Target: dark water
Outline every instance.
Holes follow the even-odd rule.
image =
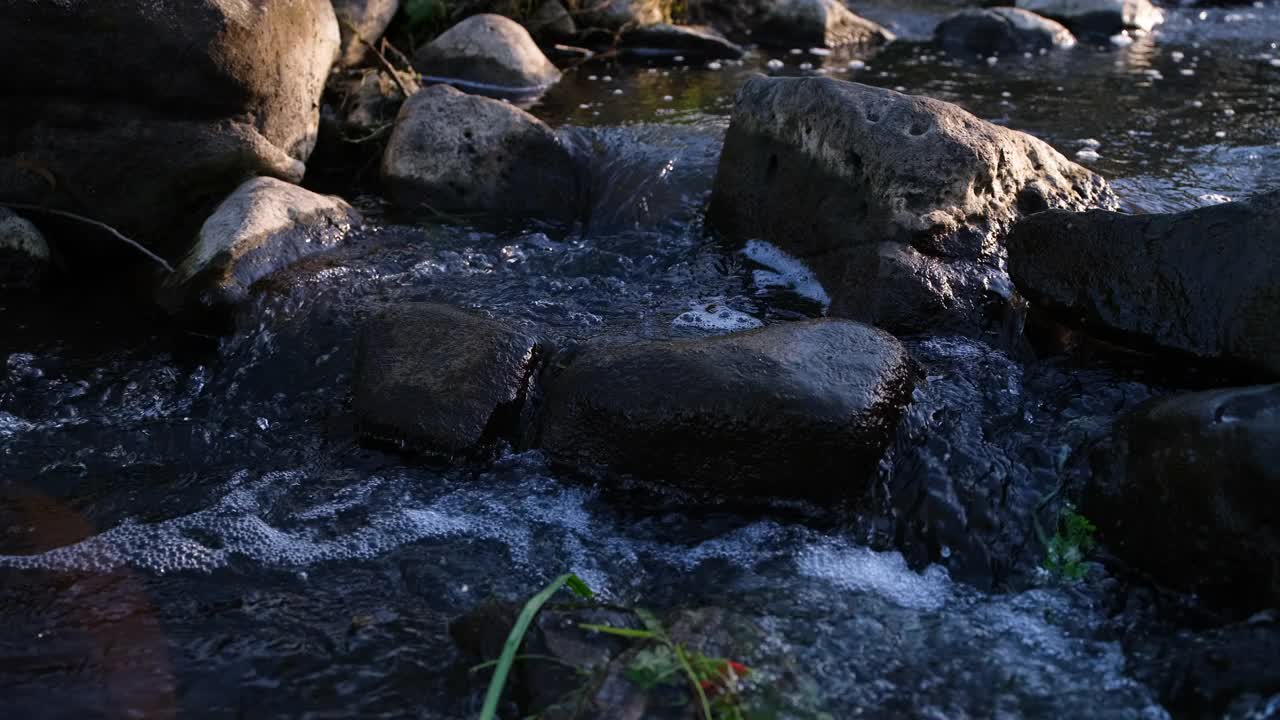
[[[77,297],[53,308],[0,300],[0,337],[0,717],[469,717],[479,705],[445,630],[448,622],[488,597],[522,598],[562,571],[575,571],[610,599],[659,607],[701,603],[730,606],[755,618],[770,632],[773,654],[790,655],[815,680],[817,700],[834,717],[1165,717],[1185,714],[1135,678],[1124,649],[1135,636],[1172,632],[1169,607],[1096,569],[1088,582],[1071,587],[1030,576],[993,595],[950,580],[946,557],[917,573],[852,516],[798,504],[744,510],[727,504],[692,508],[681,497],[616,479],[554,474],[537,453],[504,453],[492,462],[444,466],[362,448],[355,442],[347,409],[353,334],[366,316],[388,302],[423,298],[476,308],[559,338],[604,334],[693,335],[821,314],[821,296],[803,274],[767,252],[729,253],[703,236],[700,219],[735,86],[771,58],[758,53],[740,67],[584,67],[573,71],[533,109],[596,156],[592,218],[583,233],[531,227],[496,229],[461,219],[370,228],[344,254],[299,268],[244,310],[235,333],[217,342],[155,328],[139,307]],[[907,42],[870,56],[778,54],[786,74],[818,72],[956,101],[982,117],[1034,133],[1071,155],[1087,147],[1133,211],[1177,210],[1280,185],[1280,7],[1175,12],[1161,33],[1126,47],[1085,45],[1053,56],[965,62]],[[928,374],[883,471],[960,477],[991,476],[1051,489],[1074,448],[1101,434],[1118,413],[1160,391],[1128,371],[1077,367],[1064,358],[1025,362],[962,338],[909,339]],[[885,6],[868,12],[910,35],[926,32],[931,17]],[[383,216],[375,198],[361,199],[374,216]]]

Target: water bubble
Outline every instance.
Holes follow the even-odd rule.
[[[714,71],[722,70],[723,64],[718,61],[713,61],[707,64],[707,69]]]
[[[1099,153],[1095,150],[1088,148],[1078,150],[1075,156],[1077,160],[1084,162],[1094,162],[1100,159]]]
[[[853,60],[848,63],[848,68],[853,71],[863,70],[867,68],[867,64],[863,61],[859,60]]]
[[[766,66],[772,70],[779,70],[783,68],[785,64],[780,60],[776,59],[772,59],[767,62]]]

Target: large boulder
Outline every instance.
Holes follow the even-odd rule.
[[[4,207],[0,207],[0,290],[26,290],[38,286],[50,263],[50,249],[43,235],[32,223]]]
[[[1177,395],[1147,402],[1120,420],[1111,437],[1087,454],[1088,478],[1081,505],[1083,513],[1099,527],[1101,537],[1118,555],[1166,584],[1198,593],[1213,601],[1250,611],[1280,605],[1280,524],[1274,510],[1280,506],[1280,384]]]
[[[0,117],[0,200],[36,203],[74,211],[112,225],[134,238],[159,241],[163,251],[187,218],[204,217],[211,205],[249,176],[261,174],[298,182],[317,137],[320,96],[339,47],[338,26],[329,0],[121,0],[117,2],[11,0],[0,5],[0,95],[7,101]]]
[[[173,311],[226,309],[246,299],[253,284],[307,256],[333,248],[343,240],[350,229],[361,224],[361,215],[340,198],[320,195],[277,179],[262,177],[247,181],[223,201],[203,225],[193,245],[175,271],[162,282],[160,293],[161,302]]]
[[[547,374],[536,442],[556,461],[574,467],[606,465],[618,472],[638,474],[701,491],[741,495],[855,497],[863,493],[911,391],[915,370],[904,348],[885,332],[850,321],[819,320],[784,324],[753,331],[700,339],[589,344],[552,366]]]
[[[390,307],[366,323],[360,334],[353,388],[353,407],[360,432],[365,438],[428,452],[453,455],[479,450],[493,441],[514,436],[519,425],[524,399],[544,349],[536,339],[495,320],[447,306],[423,303],[411,303]]]
[[[509,18],[494,14],[481,14],[466,18],[417,51],[413,59],[414,65],[429,81],[446,82],[486,93],[517,95],[537,94],[559,80],[560,72],[541,51],[527,30]]]
[[[1016,0],[1017,7],[1060,21],[1079,34],[1110,36],[1126,30],[1136,30],[1148,32],[1165,21],[1163,12],[1148,0]]]
[[[999,7],[963,10],[948,17],[935,30],[935,44],[949,52],[985,56],[1018,54],[1043,50],[1071,48],[1076,44],[1076,39],[1068,29],[1057,22],[1018,8]]]
[[[959,107],[945,102],[827,78],[756,78],[747,80],[737,97],[709,207],[708,220],[724,237],[741,242],[763,238],[811,265],[832,296],[832,312],[904,332],[982,327],[991,308],[1007,309],[1013,289],[1002,267],[1001,239],[1013,222],[1025,215],[1052,207],[1083,209],[1116,204],[1105,181],[1032,136],[980,120]]]
[[[788,48],[802,48],[817,47],[832,48],[853,45],[881,45],[894,39],[894,35],[883,27],[848,10],[840,0],[770,0],[756,22],[752,34],[754,40],[764,45]]]
[[[573,219],[578,209],[577,166],[569,150],[545,123],[503,101],[465,94],[449,86],[435,85],[417,93],[402,106],[383,158],[382,175],[390,199],[407,209],[425,208],[446,212],[544,216],[553,219]]]
[[[376,46],[399,9],[400,0],[332,0],[341,33],[341,44],[339,64],[345,67],[354,67],[367,61],[372,53],[369,46]]]
[[[1196,362],[1213,361],[1273,377],[1280,375],[1280,259],[1275,250],[1280,238],[1280,190],[1244,200],[1171,214],[1133,215],[1098,211],[1086,213],[1050,212],[1032,216],[1018,224],[1008,239],[1009,270],[1018,288],[1037,312],[1110,341],[1140,349],[1160,351],[1165,360],[1171,351]]]

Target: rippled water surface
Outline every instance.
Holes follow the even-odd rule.
[[[572,569],[610,599],[662,607],[703,603],[728,606],[755,618],[814,679],[822,703],[833,717],[1162,717],[1179,712],[1133,678],[1124,649],[1129,633],[1160,633],[1164,624],[1102,571],[1075,588],[1022,577],[994,595],[952,580],[946,554],[917,572],[850,511],[803,505],[691,507],[682,497],[625,480],[556,474],[537,453],[503,453],[493,461],[446,465],[363,448],[355,442],[347,407],[354,333],[364,318],[388,302],[424,298],[478,309],[563,340],[604,334],[695,335],[819,315],[823,295],[804,271],[765,249],[732,253],[705,236],[700,221],[735,88],[746,73],[781,59],[780,74],[824,73],[958,102],[979,116],[1041,137],[1107,175],[1132,211],[1179,210],[1280,185],[1280,7],[1176,12],[1161,32],[1125,47],[1084,45],[1052,56],[979,61],[946,57],[909,39],[927,30],[934,15],[906,13],[885,2],[866,13],[895,26],[909,40],[872,55],[757,54],[719,67],[590,65],[576,68],[532,110],[593,155],[592,214],[582,228],[495,227],[463,218],[410,221],[386,213],[373,198],[355,199],[383,221],[339,255],[310,263],[269,288],[239,315],[236,332],[220,340],[163,330],[145,308],[78,297],[40,307],[14,300],[0,303],[0,679],[5,717],[467,717],[478,700],[445,630],[448,622],[487,598],[523,598],[556,574]],[[1102,433],[1117,414],[1159,391],[1128,371],[1077,367],[1064,359],[1029,361],[956,337],[907,340],[928,374],[884,464],[885,476],[999,477],[1050,492],[1073,448]]]

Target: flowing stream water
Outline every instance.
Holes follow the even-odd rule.
[[[173,333],[143,307],[70,290],[56,301],[0,300],[0,716],[8,718],[185,717],[474,717],[479,700],[447,633],[448,622],[489,598],[522,599],[562,572],[574,571],[610,600],[661,607],[707,604],[734,608],[764,626],[777,653],[791,657],[816,681],[813,691],[830,717],[1180,717],[1190,712],[1140,680],[1130,648],[1135,638],[1175,633],[1169,602],[1095,569],[1088,581],[1072,586],[1033,576],[990,593],[953,580],[945,561],[914,569],[864,524],[838,510],[788,503],[746,508],[727,503],[693,506],[678,493],[618,478],[553,472],[537,452],[503,452],[494,460],[444,464],[358,445],[347,406],[355,334],[364,318],[391,301],[432,300],[478,309],[561,340],[622,333],[654,337],[701,335],[822,314],[823,292],[801,267],[763,245],[733,253],[705,235],[700,221],[735,91],[747,72],[826,74],[958,102],[978,116],[1043,138],[1107,176],[1131,212],[1176,211],[1280,186],[1280,6],[1174,11],[1156,37],[990,63],[943,56],[918,40],[930,19],[884,5],[866,13],[897,28],[908,40],[871,55],[754,52],[743,64],[587,65],[574,69],[531,110],[593,153],[592,214],[583,230],[567,234],[533,224],[498,227],[464,217],[404,223],[369,197],[352,198],[378,220],[339,254],[296,268],[239,312],[236,331],[218,340]],[[1011,481],[1054,485],[1072,451],[1141,400],[1166,391],[1128,370],[1019,358],[959,337],[907,338],[927,374],[882,471],[933,474],[991,473]]]

